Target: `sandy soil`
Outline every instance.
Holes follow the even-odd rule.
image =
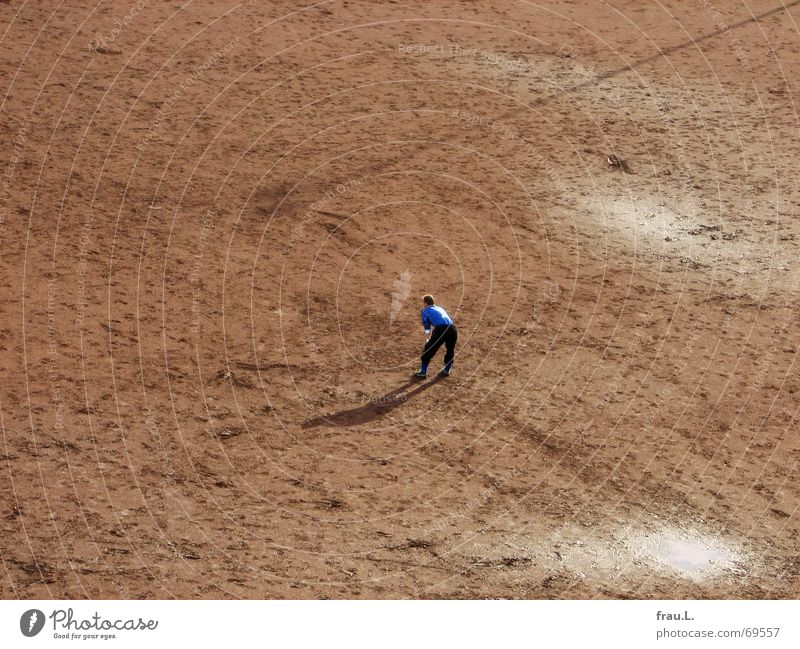
[[[0,1],[2,118],[0,384],[0,596],[7,598],[800,598],[798,460],[800,190],[798,186],[798,3],[756,0],[562,2],[328,1],[301,8],[288,2],[166,1],[73,3]],[[456,371],[448,380],[409,383],[422,342],[417,300],[429,291],[455,316],[460,332]]]

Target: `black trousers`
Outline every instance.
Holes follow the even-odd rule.
[[[452,325],[440,326],[434,327],[429,339],[426,343],[421,359],[423,365],[428,365],[442,344],[445,344],[445,355],[444,360],[445,364],[452,362],[454,357],[454,352],[457,341],[457,328],[453,323]]]

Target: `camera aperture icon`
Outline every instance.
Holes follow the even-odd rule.
[[[27,637],[32,637],[37,635],[42,629],[45,623],[45,615],[41,610],[35,609],[31,609],[24,612],[20,619],[20,629],[23,635]]]

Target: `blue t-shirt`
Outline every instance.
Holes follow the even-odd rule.
[[[453,324],[452,320],[445,310],[439,306],[434,305],[432,306],[427,306],[421,310],[421,318],[423,327],[427,330],[432,326],[444,326]]]

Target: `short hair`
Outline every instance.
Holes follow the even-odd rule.
[[[435,304],[435,301],[432,295],[428,294],[427,294],[422,297],[423,302],[428,305],[431,306]]]

